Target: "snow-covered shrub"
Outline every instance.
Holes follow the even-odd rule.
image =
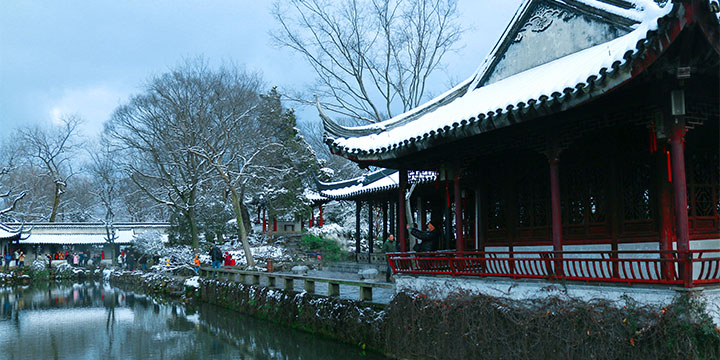
[[[141,253],[153,255],[154,254],[158,254],[164,249],[164,245],[162,241],[162,237],[161,233],[155,230],[151,230],[140,234],[135,236],[133,240],[134,247]]]
[[[33,261],[31,265],[31,269],[35,272],[38,272],[46,269],[46,265],[45,261],[37,259]]]

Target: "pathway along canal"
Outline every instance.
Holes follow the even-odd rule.
[[[0,288],[0,357],[6,359],[234,359],[385,359],[382,355],[370,352],[366,353],[356,347],[331,341],[324,338],[253,318],[208,304],[201,304],[192,314],[183,305],[157,304],[150,298],[97,283],[75,284],[40,283],[24,287]]]

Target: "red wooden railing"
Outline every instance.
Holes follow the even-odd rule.
[[[687,262],[691,263],[690,286],[720,283],[720,250],[692,250],[683,258],[678,251],[565,251],[558,253],[547,251],[500,252],[496,251],[450,252],[423,252],[391,253],[387,254],[393,273],[465,276],[495,276],[517,278],[559,279],[585,281],[684,285],[683,265]]]

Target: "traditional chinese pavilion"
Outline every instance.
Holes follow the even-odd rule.
[[[387,239],[388,234],[396,234],[398,231],[396,219],[398,214],[404,217],[404,209],[398,209],[398,197],[400,182],[400,171],[393,169],[378,169],[355,178],[334,182],[317,182],[316,186],[319,195],[325,199],[354,202],[356,209],[355,250],[358,261],[372,262],[374,250],[374,241],[368,241],[368,254],[361,254],[361,213],[363,204],[367,205],[368,239],[378,240],[374,228],[377,218],[378,222],[379,237],[383,240]],[[429,208],[430,200],[441,193],[436,190],[437,186],[435,172],[414,172],[408,182],[418,187],[415,193],[415,209],[423,224]]]
[[[439,173],[439,181],[451,183],[447,204],[430,207],[453,210],[446,224],[455,237],[452,251],[429,253],[407,253],[407,234],[399,232],[403,252],[389,257],[396,272],[405,273],[542,278],[630,283],[660,283],[693,286],[720,282],[720,74],[720,20],[717,0],[652,1],[648,0],[526,0],[478,71],[462,83],[422,106],[377,124],[360,127],[342,127],[321,112],[325,128],[325,140],[332,152],[364,166],[376,166],[399,170],[398,208],[403,210],[409,170],[429,170]],[[398,216],[399,229],[404,229],[405,216]]]

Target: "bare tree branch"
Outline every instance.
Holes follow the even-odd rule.
[[[463,30],[457,21],[457,0],[344,0],[340,2],[325,0],[275,0],[273,14],[279,26],[278,32],[271,34],[278,45],[290,48],[301,54],[316,73],[318,82],[313,91],[323,98],[329,110],[343,115],[376,123],[394,115],[396,109],[405,112],[419,105],[425,100],[427,80],[432,73],[439,68],[444,55],[453,49]]]

